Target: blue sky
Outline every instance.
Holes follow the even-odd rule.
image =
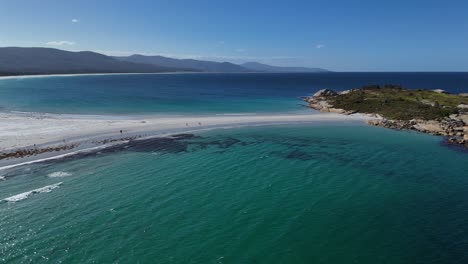
[[[221,1],[185,1],[173,0],[161,1],[85,0],[75,1],[55,0],[0,0],[0,46],[37,46],[52,47],[70,50],[91,50],[113,55],[146,54],[155,54],[184,58],[198,58],[233,62],[258,61],[275,65],[321,67],[338,71],[468,71],[468,1],[417,1],[411,0],[375,1],[336,1],[332,0],[286,1]]]

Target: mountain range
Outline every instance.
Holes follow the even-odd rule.
[[[263,72],[282,72],[286,73],[291,72],[330,72],[330,71],[325,69],[319,68],[296,67],[287,67],[273,66],[256,62],[246,62],[248,63],[241,64],[241,66],[250,70],[250,71]]]
[[[249,72],[250,70],[246,68],[239,65],[227,62],[218,62],[206,61],[190,59],[178,59],[160,56],[147,56],[139,55],[135,54],[127,57],[113,57],[119,60],[124,61],[136,63],[141,63],[166,67],[175,68],[187,68],[192,69],[196,71],[207,72]]]
[[[86,51],[74,52],[50,48],[41,48],[5,47],[0,49],[0,75],[56,74],[100,73],[147,73],[170,72],[223,72],[228,73],[267,72],[327,72],[327,70],[316,68],[292,67],[280,67],[263,64],[256,62],[245,63],[240,65],[227,62],[218,62],[188,59],[178,59],[160,56],[154,56],[134,55],[123,57],[113,57],[90,51]]]

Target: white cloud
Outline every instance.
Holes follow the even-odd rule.
[[[326,46],[323,44],[317,44],[316,47],[318,49],[324,48]]]
[[[79,19],[72,19],[71,22],[76,23],[80,22],[79,21]]]
[[[241,53],[247,51],[244,49],[237,49],[234,51]]]
[[[74,45],[77,43],[70,41],[49,41],[51,42],[47,42],[46,45],[58,46],[69,45]]]

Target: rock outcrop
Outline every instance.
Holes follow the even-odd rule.
[[[449,94],[447,91],[440,89],[435,89],[431,91],[438,93]]]
[[[407,121],[403,120],[395,120],[379,119],[369,120],[367,124],[400,130],[403,129],[413,130],[434,135],[443,136],[448,137],[448,141],[451,143],[461,144],[468,147],[468,123],[460,120],[458,116],[453,119],[449,118],[442,120],[422,120],[416,119]]]
[[[326,100],[326,97],[330,96],[334,96],[338,95],[338,93],[332,90],[326,89],[322,89],[317,92],[311,97],[306,97],[305,100],[309,103],[309,107],[322,112],[329,112],[333,113],[346,114],[348,115],[354,113],[353,111],[347,111],[343,109],[335,108]]]
[[[338,94],[338,93],[332,90],[328,89],[322,89],[320,90],[313,95],[313,97],[319,97],[330,96],[334,96]]]
[[[417,131],[430,134],[448,137],[448,143],[461,144],[468,148],[468,105],[461,104],[457,106],[459,110],[459,114],[452,114],[439,120],[424,120],[420,119],[402,120],[394,120],[388,119],[376,113],[363,113],[375,118],[366,121],[371,125],[400,130],[404,129]],[[343,114],[352,114],[357,112],[333,107],[331,99],[339,95],[347,94],[356,90],[350,90],[339,93],[328,89],[323,89],[314,94],[312,97],[306,97],[305,100],[309,103],[309,107],[322,112],[327,112]],[[445,92],[443,91],[434,91],[440,93]]]

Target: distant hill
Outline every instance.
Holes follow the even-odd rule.
[[[182,68],[193,69],[198,71],[209,72],[250,72],[250,70],[243,67],[239,65],[227,62],[216,62],[199,60],[189,59],[176,59],[167,57],[159,56],[147,56],[135,54],[130,56],[124,57],[113,57],[122,61],[137,63],[142,63],[161,66],[165,67],[176,68]]]
[[[89,51],[73,52],[50,48],[32,48],[6,47],[0,49],[0,75],[37,74],[64,74],[87,73],[150,73],[180,71],[186,71],[191,69],[183,69],[129,62],[118,60],[112,57]]]
[[[246,62],[248,63],[241,64],[241,66],[250,70],[250,71],[261,72],[282,72],[286,73],[297,72],[329,72],[328,70],[320,68],[295,67],[285,67],[273,66],[256,62]]]
[[[170,72],[213,72],[232,73],[255,72],[327,72],[327,70],[316,68],[292,67],[282,67],[272,66],[255,62],[250,62],[239,65],[227,62],[218,62],[188,59],[178,59],[159,56],[153,56],[133,55],[126,57],[114,57],[88,51],[73,52],[50,48],[43,48],[33,47],[29,48],[15,47],[5,47],[0,49],[0,75],[58,74],[101,73],[147,73]]]

